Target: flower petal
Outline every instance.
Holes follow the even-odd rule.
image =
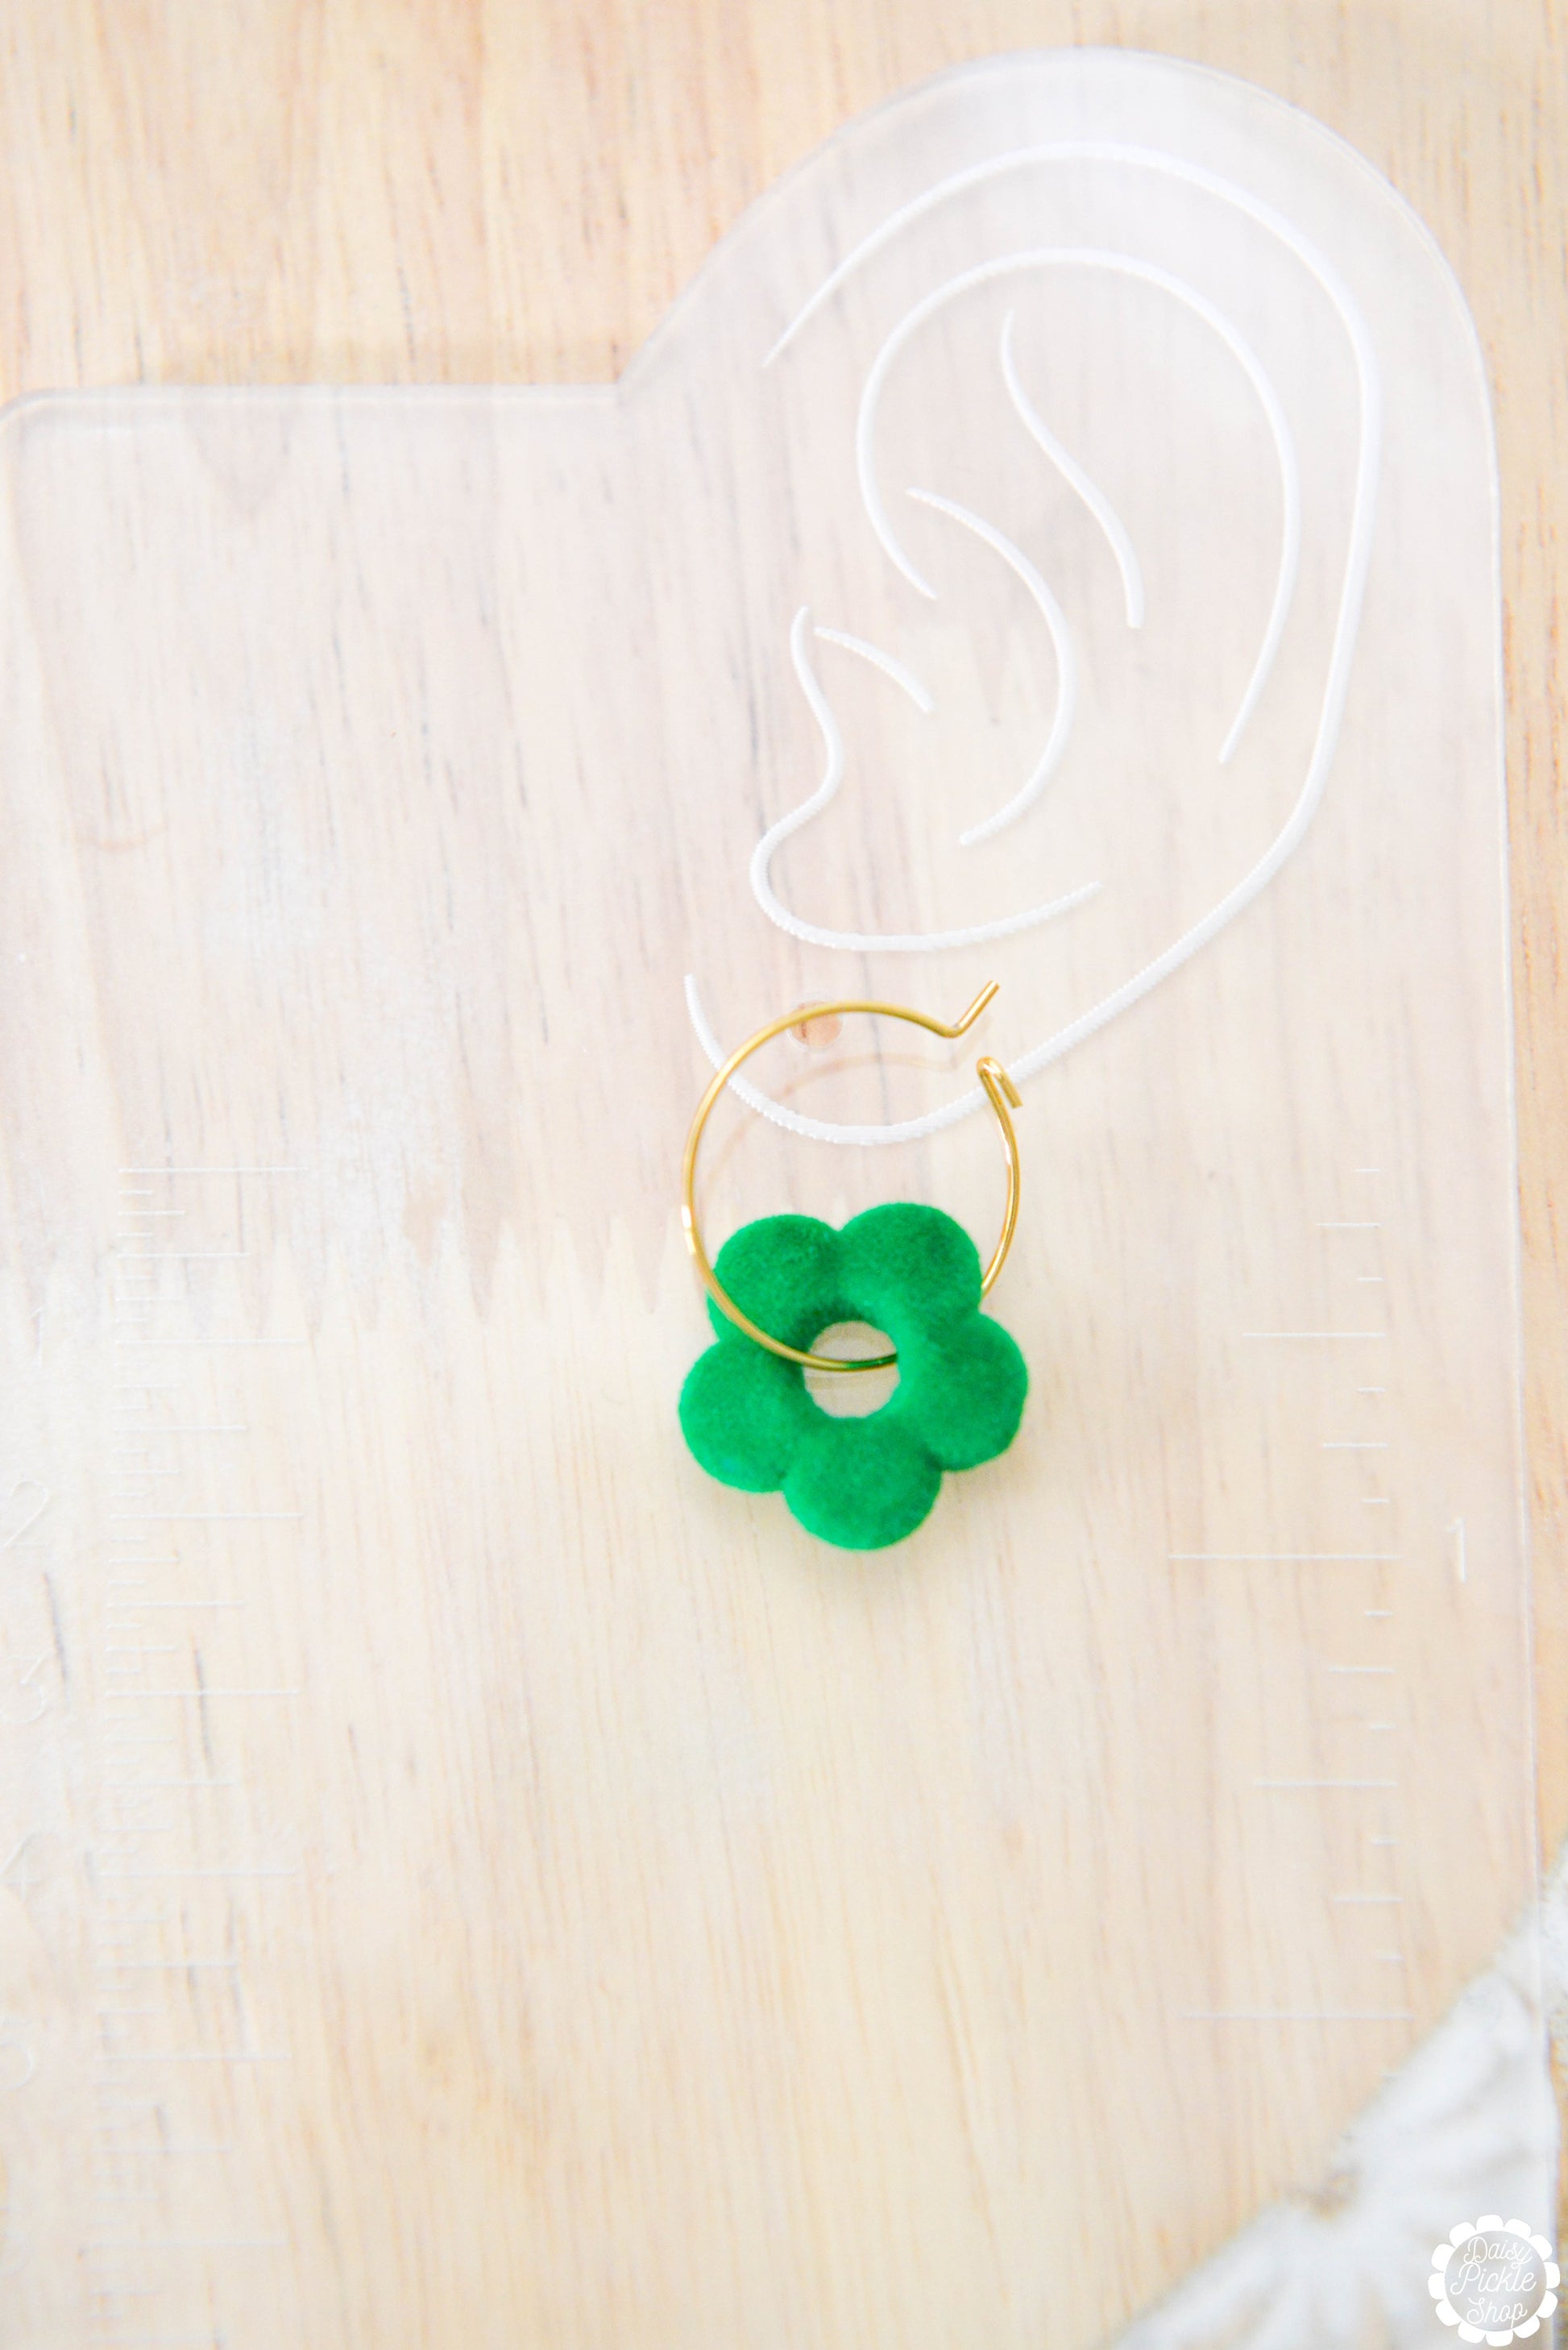
[[[815,1425],[799,1448],[784,1483],[784,1498],[796,1519],[812,1534],[839,1546],[859,1550],[879,1548],[905,1538],[920,1524],[936,1501],[942,1471],[918,1437],[886,1408],[864,1418],[834,1418],[812,1407]]]
[[[940,1336],[920,1338],[900,1354],[900,1385],[895,1399],[901,1416],[944,1470],[969,1469],[993,1458],[1010,1446],[1020,1424],[1028,1386],[1027,1367],[1017,1344],[1000,1323],[977,1313]]]
[[[889,1332],[900,1352],[914,1333],[940,1331],[979,1306],[982,1269],[974,1243],[963,1228],[940,1210],[920,1203],[895,1202],[877,1207],[851,1220],[839,1233],[838,1287],[856,1315]]]
[[[801,1442],[818,1415],[797,1367],[759,1347],[738,1332],[739,1345],[720,1344],[707,1349],[688,1372],[680,1400],[680,1420],[689,1449],[701,1466],[719,1481],[746,1492],[772,1492],[782,1486]]]
[[[732,1234],[721,1250],[714,1267],[720,1282],[739,1307],[769,1335],[799,1348],[807,1348],[821,1329],[837,1319],[839,1233],[832,1227],[814,1218],[787,1214],[755,1220]],[[711,1298],[709,1316],[720,1339],[754,1346]]]

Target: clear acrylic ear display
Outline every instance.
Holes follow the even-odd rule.
[[[4,2301],[26,2343],[1086,2345],[1145,2317],[1147,2343],[1339,2340],[1341,2276],[1422,2340],[1431,2243],[1485,2208],[1548,2221],[1552,2139],[1532,1943],[1493,1964],[1535,1894],[1493,452],[1477,339],[1443,260],[1388,186],[1319,127],[1245,86],[1154,59],[1090,52],[1009,57],[945,78],[846,130],[752,212],[612,390],[128,392],[13,409],[1,623],[7,1176],[0,1608],[0,2141],[9,2175]],[[711,1486],[680,1444],[674,1400],[707,1330],[674,1215],[680,1139],[711,1061],[791,1003],[867,992],[952,1017],[995,976],[984,1033],[947,1054],[867,1022],[757,1056],[703,1163],[712,1237],[757,1214],[934,1199],[987,1242],[1001,1194],[973,1052],[995,1052],[1023,1088],[1023,1221],[994,1303],[1032,1367],[1024,1430],[899,1549],[857,1560],[815,1546],[777,1503]]]

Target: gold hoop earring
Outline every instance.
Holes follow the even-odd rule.
[[[879,1547],[913,1531],[930,1510],[945,1470],[973,1467],[1004,1451],[1017,1432],[1028,1376],[1012,1336],[979,1309],[1005,1263],[1016,1230],[1023,1178],[1012,1111],[1021,1097],[1003,1066],[988,1055],[976,1064],[981,1084],[997,1119],[1007,1169],[1007,1195],[1000,1237],[984,1270],[970,1236],[940,1210],[904,1201],[868,1211],[838,1232],[815,1219],[779,1215],[742,1226],[711,1262],[701,1236],[695,1199],[696,1168],[705,1126],[721,1095],[752,1054],[805,1019],[860,1013],[892,1017],[950,1041],[968,1033],[999,991],[993,980],[950,1024],[907,1006],[862,998],[798,1007],[757,1029],[716,1071],[694,1113],[681,1162],[680,1210],[685,1240],[705,1289],[718,1342],[691,1367],[680,1399],[682,1431],[696,1460],[720,1481],[750,1492],[783,1490],[792,1512],[811,1531],[846,1548]],[[897,1366],[901,1378],[894,1397],[864,1419],[824,1413],[805,1388],[805,1368],[846,1375]],[[893,1352],[848,1359],[813,1354],[810,1340],[834,1324],[857,1318],[888,1330]]]

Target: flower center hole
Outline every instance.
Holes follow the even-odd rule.
[[[899,1385],[897,1365],[871,1371],[852,1373],[805,1372],[806,1389],[820,1408],[832,1416],[867,1416],[883,1408]],[[888,1335],[862,1321],[850,1321],[829,1326],[813,1341],[813,1352],[845,1358],[877,1356],[895,1351]]]

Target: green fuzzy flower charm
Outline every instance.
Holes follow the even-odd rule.
[[[689,1450],[710,1475],[746,1492],[781,1491],[795,1519],[819,1538],[851,1550],[884,1547],[910,1534],[931,1511],[945,1471],[971,1469],[1003,1452],[1018,1430],[1027,1388],[1027,1368],[1012,1336],[981,1311],[981,1269],[977,1251],[964,1229],[934,1207],[896,1202],[871,1210],[837,1230],[814,1219],[788,1214],[752,1222],[727,1241],[713,1269],[727,1293],[754,1323],[785,1343],[805,1350],[829,1326],[858,1319],[888,1332],[898,1354],[899,1385],[885,1405],[865,1417],[837,1417],[823,1410],[807,1391],[803,1367],[758,1346],[710,1301],[709,1313],[719,1340],[696,1361],[683,1384],[679,1414]]]

